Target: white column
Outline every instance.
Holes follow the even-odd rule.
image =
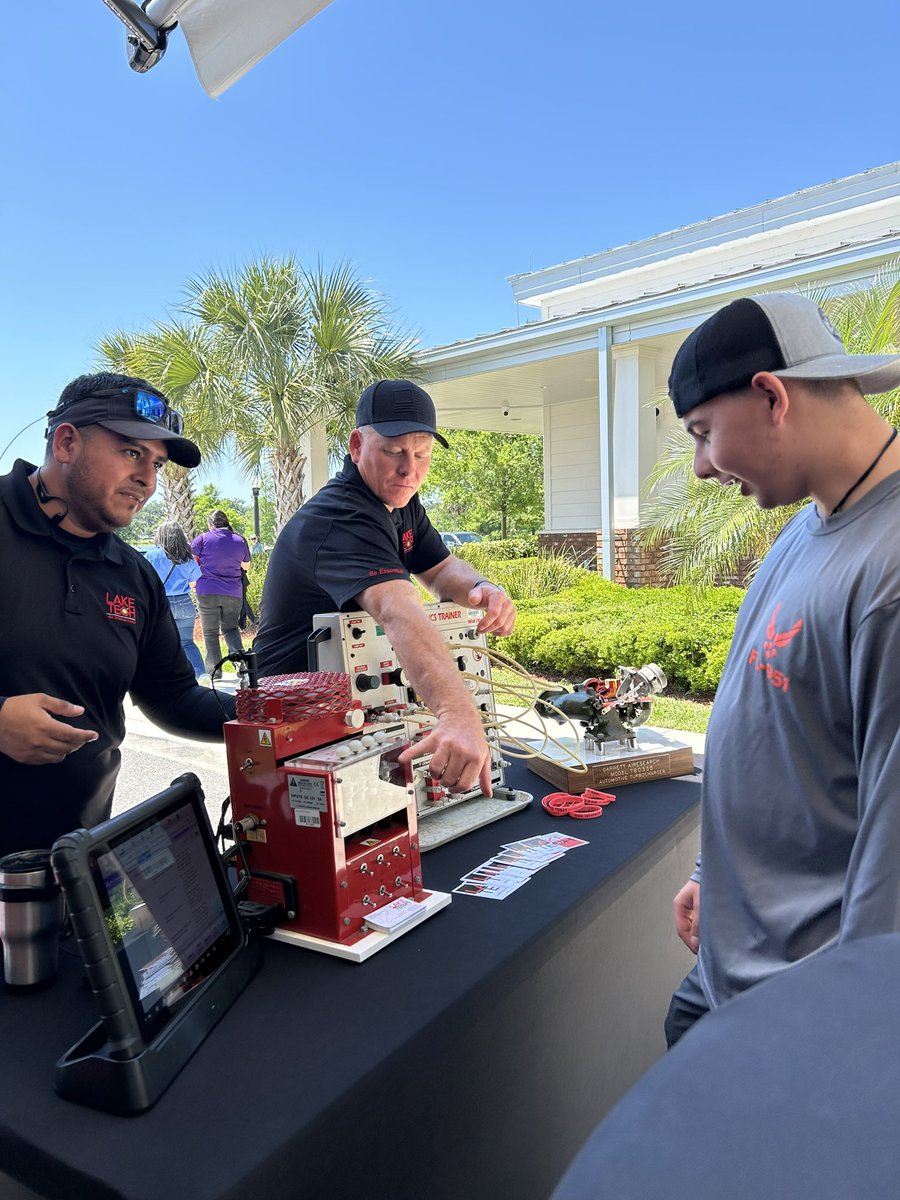
[[[604,325],[598,331],[600,471],[601,501],[602,554],[601,559],[603,578],[614,580],[614,539],[615,531],[614,504],[615,458],[614,435],[615,398],[614,389],[614,368],[612,352],[612,328]]]
[[[553,459],[551,411],[547,405],[546,392],[542,392],[542,417],[543,469],[544,501],[544,531],[554,531],[554,497],[552,463]]]
[[[328,480],[330,476],[327,446],[324,425],[317,425],[301,437],[301,447],[306,457],[303,486],[305,500],[310,499]]]
[[[658,389],[657,376],[657,353],[637,344],[616,348],[615,365],[615,397],[613,431],[614,485],[614,527],[619,528],[635,528],[639,523],[641,497],[645,492],[647,480],[657,455],[655,396]]]

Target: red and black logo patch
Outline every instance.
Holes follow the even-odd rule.
[[[111,596],[107,591],[106,595],[107,615],[108,619],[136,624],[136,603],[133,597],[118,594]]]

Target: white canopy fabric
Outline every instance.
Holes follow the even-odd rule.
[[[327,6],[332,0],[180,0],[154,0],[147,8],[147,15],[159,25],[176,19],[187,41],[200,83],[212,98],[218,97],[293,32]]]

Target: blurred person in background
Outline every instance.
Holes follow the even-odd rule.
[[[243,647],[239,626],[243,602],[243,577],[250,565],[250,549],[245,539],[233,531],[228,516],[221,510],[213,510],[208,516],[208,531],[193,540],[191,550],[199,565],[201,575],[195,587],[204,643],[206,672],[215,680],[222,673],[216,668],[221,658],[220,632],[230,653],[242,653]]]
[[[191,591],[201,575],[200,568],[192,554],[186,534],[177,521],[165,521],[156,529],[155,545],[145,552],[145,556],[162,579],[172,614],[179,632],[182,646],[199,682],[209,684],[209,678],[199,651],[193,640],[196,616],[196,611]]]

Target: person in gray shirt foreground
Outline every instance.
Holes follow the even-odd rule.
[[[702,794],[701,851],[696,870],[674,900],[677,935],[698,955],[696,965],[674,994],[665,1025],[670,1047],[700,1016],[747,988],[838,942],[900,929],[900,440],[864,397],[900,386],[900,356],[849,355],[823,311],[800,295],[773,294],[733,301],[696,328],[677,353],[668,386],[676,411],[694,442],[696,476],[735,486],[765,509],[812,499],[781,531],[746,594],[711,716]]]

